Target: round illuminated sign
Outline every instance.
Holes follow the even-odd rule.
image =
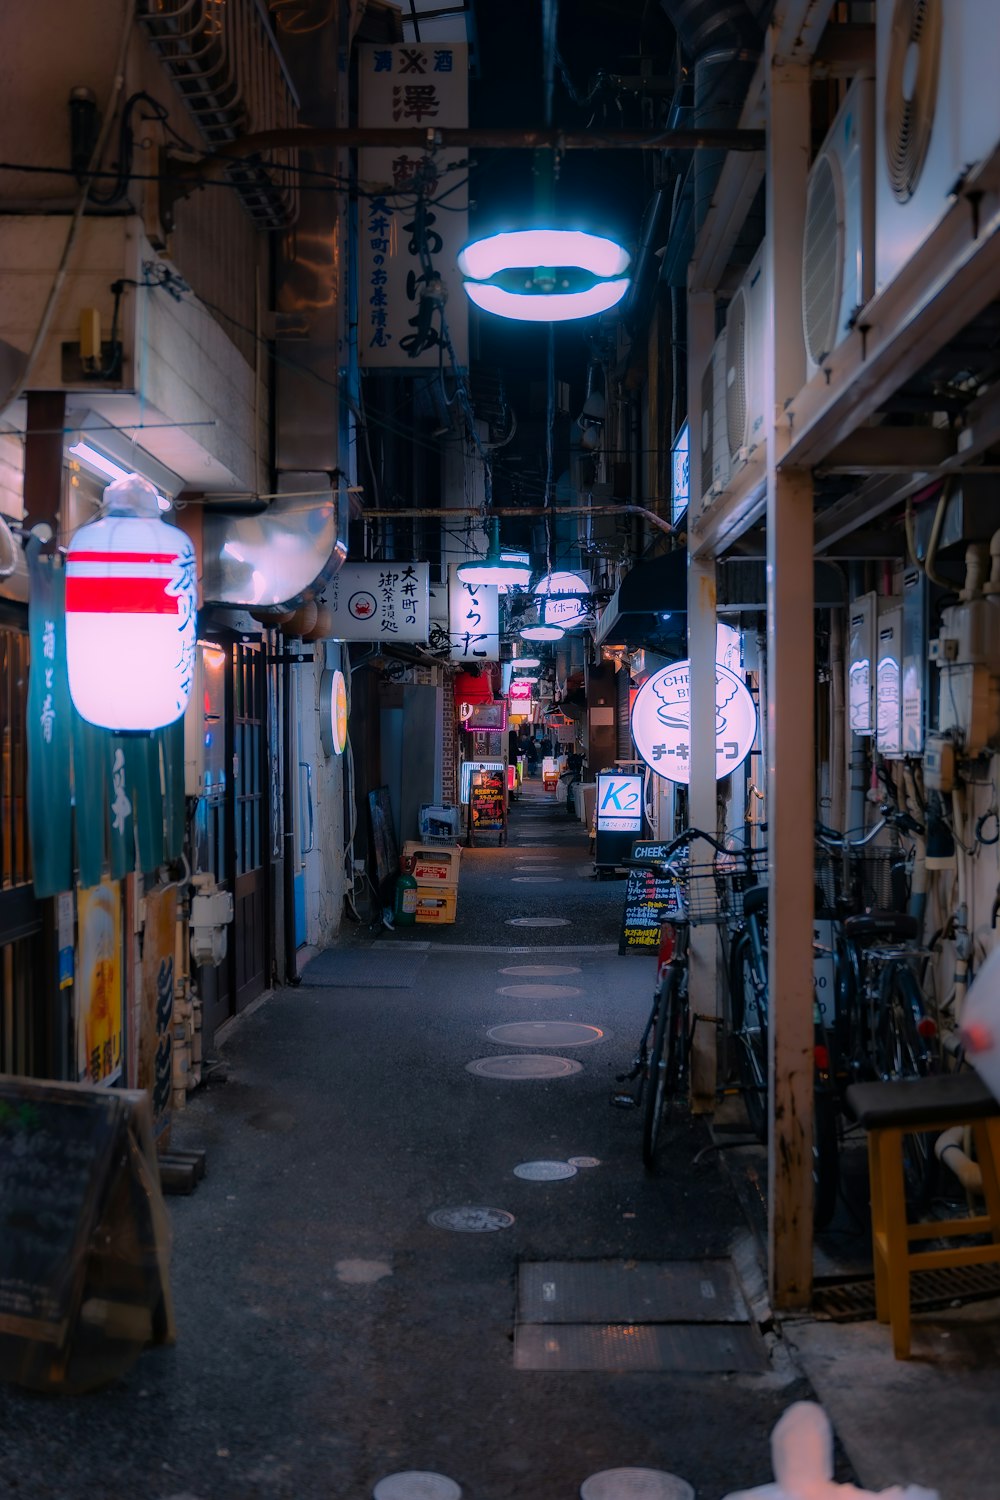
[[[684,659],[654,673],[643,685],[636,697],[631,716],[631,732],[639,754],[657,775],[678,783],[688,783],[690,779],[690,662]],[[727,776],[743,762],[753,745],[757,730],[757,715],[752,696],[740,678],[726,667],[716,663],[716,779]]]
[[[346,681],[341,670],[327,670],[321,676],[321,710],[320,719],[321,739],[325,753],[329,755],[341,755],[347,744],[348,711]]]

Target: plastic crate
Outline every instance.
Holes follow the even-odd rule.
[[[416,921],[419,924],[430,924],[443,925],[455,922],[457,907],[457,887],[418,887],[417,892]]]
[[[443,887],[456,886],[459,879],[462,850],[460,846],[424,845],[420,841],[410,841],[403,843],[403,858],[413,861],[412,872],[420,887]]]
[[[449,804],[443,805],[422,804],[420,808],[418,825],[421,843],[448,844],[457,842],[460,828],[461,810],[458,806]]]

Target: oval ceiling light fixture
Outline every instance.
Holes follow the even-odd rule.
[[[564,636],[565,631],[562,627],[551,625],[533,625],[520,628],[519,634],[522,640],[537,641],[552,641],[560,639]]]
[[[460,581],[467,584],[487,584],[510,587],[527,585],[531,576],[531,568],[527,562],[502,557],[499,539],[499,521],[492,518],[489,522],[489,542],[486,557],[470,559],[457,567],[457,575]]]
[[[514,670],[529,670],[541,667],[541,659],[536,656],[526,655],[512,659],[512,665]]]
[[[498,233],[468,245],[456,257],[468,298],[483,310],[505,318],[523,321],[552,322],[594,316],[611,308],[623,299],[631,283],[625,272],[631,260],[629,252],[612,239],[577,230],[537,229]]]

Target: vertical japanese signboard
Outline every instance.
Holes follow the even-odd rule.
[[[364,367],[407,369],[437,367],[441,355],[439,318],[421,319],[421,294],[427,289],[429,264],[447,292],[445,316],[458,364],[468,364],[467,301],[455,260],[467,240],[467,189],[463,186],[448,194],[445,208],[432,201],[467,176],[464,168],[442,173],[440,168],[463,158],[460,150],[439,153],[435,159],[440,176],[428,178],[424,156],[408,147],[362,149],[359,153],[359,176],[363,192],[359,220],[359,358]],[[359,47],[359,126],[411,128],[462,127],[468,125],[468,49],[465,44],[396,44]],[[426,208],[423,220],[423,260],[416,207],[418,182],[424,188]]]
[[[73,879],[70,762],[70,738],[71,710],[66,669],[64,571],[51,556],[40,556],[34,544],[27,551],[30,584],[29,605],[30,666],[27,712],[29,832],[35,893],[41,899],[70,889]]]
[[[427,644],[429,635],[429,563],[400,561],[379,563],[346,564],[327,585],[327,603],[333,618],[332,635],[335,639],[351,641],[398,641]]]
[[[449,572],[449,615],[450,659],[460,661],[499,661],[499,618],[498,589],[496,585],[464,583],[458,577],[458,564],[452,563]]]
[[[138,1018],[137,1086],[148,1091],[152,1104],[154,1136],[158,1136],[169,1126],[172,1076],[172,1037],[175,945],[177,917],[177,885],[171,885],[147,892],[145,899],[146,918],[143,939],[141,1008]]]

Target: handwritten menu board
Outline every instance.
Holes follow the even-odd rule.
[[[169,1224],[161,1194],[148,1093],[0,1076],[0,1379],[42,1391],[67,1394],[93,1389],[119,1378],[149,1342],[171,1342],[175,1335],[168,1274]]]
[[[661,922],[667,917],[679,911],[675,883],[648,870],[628,870],[624,908],[618,951],[621,956],[630,948],[644,949],[654,951],[658,948]],[[666,857],[668,845],[664,844],[637,842],[632,846],[632,859],[661,859]]]
[[[469,813],[469,841],[471,846],[475,834],[481,832],[499,832],[503,841],[506,829],[506,802],[503,770],[477,773],[470,788]]]

